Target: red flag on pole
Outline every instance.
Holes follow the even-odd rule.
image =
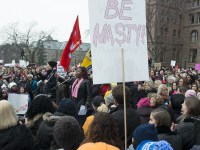
[[[63,51],[60,62],[60,66],[61,64],[65,70],[65,72],[68,68],[71,60],[71,55],[81,44],[82,43],[81,38],[80,31],[79,27],[78,16],[77,16],[73,29],[68,42]]]

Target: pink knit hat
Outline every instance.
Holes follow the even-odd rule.
[[[137,106],[139,108],[143,107],[144,106],[150,106],[150,99],[146,97],[145,98],[141,98],[138,103]]]
[[[185,94],[185,97],[188,98],[189,97],[196,96],[196,92],[193,90],[187,90]]]

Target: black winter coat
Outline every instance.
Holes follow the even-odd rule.
[[[84,79],[80,85],[78,91],[78,93],[77,98],[72,98],[71,96],[71,99],[75,101],[77,108],[78,112],[80,110],[80,106],[82,105],[91,106],[92,98],[92,90],[91,81],[87,79]],[[68,81],[66,83],[71,85],[72,88],[73,83],[75,80],[75,78],[73,78]],[[70,92],[71,94],[71,89]]]
[[[150,118],[151,110],[152,112],[152,107],[151,107],[143,106],[145,107],[141,107],[136,110],[137,112],[140,116],[141,120],[141,124],[145,124],[149,122]]]
[[[29,131],[25,125],[18,125],[13,127],[12,127],[8,129],[1,130],[0,133],[0,149],[3,150],[34,150],[34,147],[33,138],[31,134],[30,129]]]
[[[41,79],[44,80],[48,80],[48,82],[44,85],[43,89],[42,94],[47,94],[51,93],[52,97],[55,98],[56,96],[56,89],[51,90],[53,89],[51,88],[54,88],[57,84],[57,80],[55,74],[56,70],[55,70],[51,69],[53,70],[48,70],[46,75],[42,76],[44,75],[40,74]]]
[[[129,146],[132,142],[132,136],[134,131],[136,127],[140,125],[140,116],[138,114],[133,108],[127,107],[127,146]],[[118,125],[119,129],[119,134],[122,142],[123,141],[125,140],[124,127],[124,106],[122,105],[118,105],[114,111],[112,112],[111,113],[112,116],[116,121]],[[124,141],[123,143],[125,143]]]
[[[56,143],[53,137],[53,128],[56,122],[60,117],[61,116],[54,116],[50,113],[45,113],[43,116],[43,121],[40,125],[38,130],[35,142],[35,146],[37,149],[41,149],[50,150],[48,149],[52,148],[54,149],[59,148]]]
[[[174,150],[182,150],[182,141],[180,135],[179,135],[176,133],[171,131],[170,128],[171,127],[165,126],[160,126],[155,128],[157,128],[158,135],[158,139],[159,141],[162,140],[166,140],[171,146]]]
[[[195,145],[200,145],[200,127],[199,129],[200,123],[198,123],[198,128],[195,127],[196,119],[195,119],[191,117],[189,118],[187,118],[183,120],[183,121],[178,124],[177,129],[179,135],[181,136],[182,140],[182,149],[184,150],[188,150],[192,148],[194,144]]]

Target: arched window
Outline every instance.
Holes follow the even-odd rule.
[[[194,43],[198,41],[198,32],[196,31],[192,31],[191,34],[191,42]]]

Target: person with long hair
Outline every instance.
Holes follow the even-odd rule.
[[[32,137],[31,133],[24,124],[22,124],[18,123],[18,119],[15,111],[13,105],[12,107],[11,103],[6,100],[1,100],[0,103],[0,144],[0,149],[3,150],[30,150],[34,149],[33,137]]]
[[[181,108],[182,114],[177,120],[178,121],[178,125],[172,124],[172,125],[171,129],[173,130],[177,129],[178,134],[181,136],[182,140],[182,146],[183,150],[187,150],[192,148],[193,145],[200,145],[200,127],[199,129],[200,123],[200,100],[196,97],[192,96],[185,99],[183,104],[182,105],[182,110]]]
[[[149,124],[154,124],[157,130],[158,134],[158,140],[166,140],[171,145],[174,150],[182,150],[181,139],[182,138],[170,129],[171,125],[171,120],[170,115],[166,110],[161,108],[156,108],[158,109],[155,109],[151,112]]]
[[[110,114],[101,112],[96,114],[92,123],[89,128],[88,133],[85,139],[82,144],[78,149],[79,150],[94,150],[92,149],[99,150],[119,150],[123,147],[122,146],[120,139],[117,125],[115,121]]]

